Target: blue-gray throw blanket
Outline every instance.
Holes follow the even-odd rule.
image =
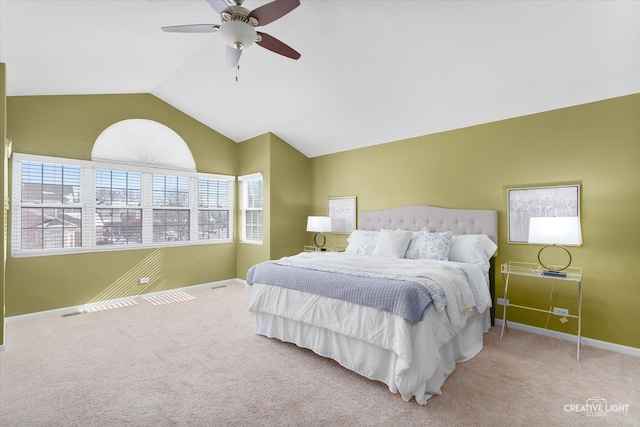
[[[281,265],[271,262],[263,262],[252,267],[248,270],[246,282],[249,286],[256,283],[279,286],[336,299],[342,300],[392,313],[406,319],[413,325],[419,322],[423,317],[432,300],[427,289],[419,283],[413,281],[371,277],[366,277]]]

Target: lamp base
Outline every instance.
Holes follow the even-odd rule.
[[[548,245],[541,248],[538,253],[538,261],[541,266],[546,269],[543,275],[546,275],[560,277],[566,277],[566,273],[561,273],[561,271],[567,268],[571,264],[572,258],[570,253],[567,248],[559,245],[551,244],[553,245]],[[562,267],[563,268],[558,268],[558,266],[553,266],[557,268],[554,270],[551,269],[541,261],[541,255],[543,251],[550,247],[554,247],[559,248],[565,251],[569,258],[568,264]],[[548,272],[550,274],[544,274]]]
[[[326,251],[326,248],[324,247],[326,243],[326,237],[323,233],[319,232],[314,235],[314,243],[316,247],[316,250],[321,251]],[[317,238],[318,240],[318,236],[321,236],[323,240],[322,239],[322,244],[319,244]]]

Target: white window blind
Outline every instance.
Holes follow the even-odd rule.
[[[241,227],[241,242],[254,243],[262,243],[263,239],[263,178],[261,173],[257,173],[239,177],[240,197]]]
[[[159,247],[167,245],[203,244],[233,241],[234,195],[235,177],[185,171],[178,172],[154,168],[38,156],[15,153],[13,157],[12,219],[12,256],[17,257],[148,247]]]
[[[190,240],[189,180],[189,178],[184,176],[153,174],[152,180],[153,192],[153,242],[161,242]]]
[[[198,240],[208,240],[233,239],[233,211],[232,207],[234,202],[232,197],[233,193],[232,181],[227,181],[202,178],[198,178]]]
[[[22,201],[20,208],[13,211],[20,216],[19,238],[13,240],[22,250],[38,250],[76,248],[82,246],[82,213],[80,196],[81,182],[81,171],[79,167],[64,165],[35,162],[24,162],[21,172],[14,180],[20,183],[20,197]]]
[[[142,244],[142,236],[142,173],[138,172],[103,169],[96,169],[96,177],[95,186],[96,198],[95,221],[95,242],[96,246],[105,245],[119,245]]]

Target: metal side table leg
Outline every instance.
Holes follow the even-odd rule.
[[[581,336],[581,324],[582,296],[582,283],[580,280],[578,283],[578,325],[577,336],[578,340],[577,349],[577,361],[580,361]]]
[[[503,315],[501,331],[500,337],[500,341],[502,341],[505,328],[506,328],[508,332],[507,321],[507,310],[508,302],[507,304],[508,299],[507,294],[508,296],[508,291],[509,273],[502,273],[504,285],[503,298],[504,305],[503,303]]]

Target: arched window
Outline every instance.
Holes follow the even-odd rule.
[[[92,152],[92,162],[15,153],[13,159],[13,224],[12,255],[18,257],[148,247],[228,242],[233,241],[234,198],[235,176],[205,174],[196,172],[194,159],[185,141],[173,130],[152,120],[131,119],[118,122],[105,129],[96,140]]]
[[[175,131],[160,123],[145,119],[129,119],[115,123],[104,130],[95,141],[91,156],[93,161],[101,161],[132,164],[188,171],[196,171],[195,161],[186,143]]]

